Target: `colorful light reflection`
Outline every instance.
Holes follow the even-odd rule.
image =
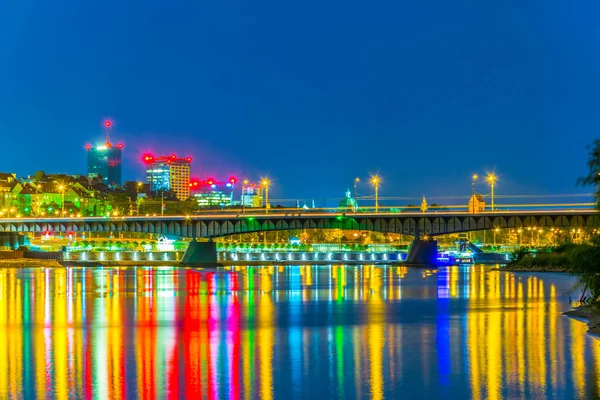
[[[489,272],[479,267],[445,268],[422,275],[419,271],[375,266],[302,266],[236,267],[210,272],[164,268],[124,268],[0,269],[0,393],[11,398],[193,398],[301,398],[319,395],[330,397],[354,396],[386,398],[408,387],[418,387],[423,398],[432,398],[450,386],[463,398],[500,398],[551,391],[561,398],[583,397],[600,391],[600,379],[588,379],[590,361],[599,366],[600,344],[585,335],[586,325],[560,317],[556,286],[539,278]]]

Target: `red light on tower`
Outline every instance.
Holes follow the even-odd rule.
[[[108,142],[104,145],[108,148],[111,148],[112,146],[113,145],[109,142]]]
[[[231,182],[229,183],[235,184],[237,181],[238,180],[234,177],[230,177],[229,181]]]
[[[192,158],[190,157],[188,157],[185,159],[188,163],[192,161]]]
[[[213,185],[214,184],[214,180],[212,179],[208,179],[207,183],[210,185]]]
[[[112,124],[113,123],[109,120],[105,120],[104,125],[106,128],[110,128]]]
[[[124,148],[123,147],[123,143],[120,143],[116,146],[120,149]]]
[[[172,154],[171,157],[171,159],[175,160],[177,157],[175,154]]]
[[[152,164],[154,161],[154,156],[150,154],[144,154],[142,158],[143,161],[147,164]]]
[[[88,144],[85,146],[86,150],[90,150],[91,149],[91,145]]]
[[[194,190],[199,188],[200,184],[198,180],[196,179],[191,179],[189,183],[190,190]]]

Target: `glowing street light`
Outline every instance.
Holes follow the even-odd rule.
[[[61,204],[61,216],[64,216],[65,210],[65,202],[64,198],[65,194],[65,185],[61,183],[60,184],[56,183],[58,184],[58,189],[61,193],[62,197]]]
[[[139,181],[141,182],[137,182],[136,187],[136,212],[139,217],[139,210],[140,202],[139,191],[142,186],[143,188],[143,182]]]
[[[265,189],[265,213],[268,214],[269,204],[269,187],[270,183],[269,179],[265,178],[263,178],[261,184]]]
[[[478,174],[473,174],[472,177],[472,199],[471,203],[472,207],[472,213],[475,213],[475,183],[478,178]]]
[[[494,190],[495,184],[497,180],[497,176],[493,173],[491,173],[487,175],[486,179],[490,185],[491,189],[491,208],[493,212],[495,210],[495,206],[494,202],[495,198]]]
[[[379,186],[381,182],[381,178],[377,175],[373,176],[371,176],[371,183],[374,187],[375,191],[375,213],[378,213],[379,207],[378,200],[378,196]]]

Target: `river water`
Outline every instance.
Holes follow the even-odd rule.
[[[600,340],[586,334],[587,325],[559,314],[569,308],[569,296],[576,297],[575,279],[563,274],[537,274],[494,272],[483,266],[441,268],[435,271],[379,266],[290,266],[282,267],[244,267],[215,271],[168,268],[131,268],[0,269],[0,398],[86,398],[109,399],[142,398],[233,398],[290,399],[380,398],[457,399],[480,398],[596,398],[600,396]]]

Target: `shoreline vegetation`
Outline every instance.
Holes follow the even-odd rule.
[[[573,318],[577,319],[586,320],[588,327],[588,333],[598,335],[600,335],[600,306],[596,303],[591,303],[593,304],[581,305],[569,311],[564,312],[563,315]]]
[[[54,260],[33,259],[25,258],[18,258],[14,259],[6,259],[0,260],[0,268],[33,268],[44,267],[48,268],[63,267],[58,261]]]

